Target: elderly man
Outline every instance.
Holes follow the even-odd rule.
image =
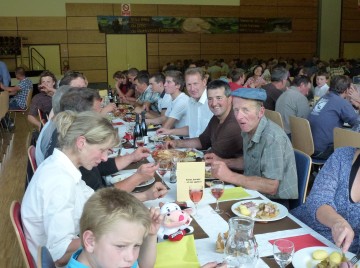
[[[212,173],[213,176],[231,184],[238,185],[248,189],[256,190],[264,194],[271,199],[288,206],[288,199],[294,199],[298,198],[298,191],[297,176],[294,153],[291,143],[283,130],[277,125],[264,116],[265,109],[263,103],[266,99],[266,93],[263,89],[251,88],[241,88],[232,92],[233,100],[233,109],[237,121],[242,131],[244,157],[236,159],[228,159],[221,161],[211,159]],[[240,168],[244,170],[244,175],[232,172],[229,168]]]
[[[203,150],[211,148],[211,153],[206,155],[206,159],[213,158],[215,155],[221,158],[235,158],[242,155],[242,147],[243,147],[241,134],[241,130],[232,111],[232,103],[231,90],[229,84],[221,80],[215,80],[210,82],[207,88],[208,105],[213,115],[208,125],[203,133],[199,137],[181,140],[181,139],[166,142],[166,147],[171,148],[180,147],[201,149]]]
[[[288,76],[288,71],[283,67],[277,67],[272,70],[271,75],[271,83],[267,84],[262,87],[266,92],[267,96],[267,98],[264,104],[265,109],[271,110],[274,111],[275,109],[276,102],[277,100],[284,91],[286,89],[286,85]]]
[[[167,109],[164,115],[157,118],[151,119],[146,120],[147,124],[162,124],[162,128],[167,129],[175,128],[179,128],[187,126],[187,119],[186,115],[187,107],[189,102],[189,98],[186,94],[182,92],[185,83],[183,76],[181,72],[176,70],[171,70],[166,72],[165,82],[164,86],[166,94],[170,95],[172,100],[170,105]]]
[[[188,107],[187,112],[187,126],[181,128],[171,129],[166,129],[162,128],[157,131],[157,133],[162,134],[170,134],[184,136],[189,136],[190,138],[197,137],[204,131],[213,115],[209,108],[208,103],[206,87],[206,79],[203,70],[197,67],[195,68],[188,68],[185,72],[186,89],[191,98],[190,98]]]
[[[290,124],[289,117],[294,116],[303,118],[307,118],[310,112],[310,108],[308,100],[306,96],[307,96],[311,88],[311,81],[309,77],[305,76],[296,76],[292,82],[292,86],[282,94],[280,96],[276,102],[276,106],[275,110],[280,113],[284,124],[284,129],[287,135],[290,137],[291,130],[290,129]]]

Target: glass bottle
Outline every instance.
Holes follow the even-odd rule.
[[[143,137],[147,136],[147,127],[145,119],[145,115],[146,111],[142,111],[141,114],[141,129],[142,135]]]
[[[112,89],[110,85],[108,87],[108,96],[110,103],[114,102],[113,97]]]
[[[142,135],[141,131],[140,124],[139,114],[136,114],[135,127],[134,126],[133,139],[133,147],[136,148],[136,139],[137,137],[141,137]]]
[[[224,252],[225,256],[225,260],[228,268],[235,267],[239,267],[248,268],[255,267],[259,258],[258,250],[258,246],[255,238],[253,234],[254,222],[253,218],[245,217],[234,217],[229,220],[229,234],[225,244]]]

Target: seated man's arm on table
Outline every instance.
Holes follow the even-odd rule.
[[[121,170],[125,168],[130,164],[134,162],[140,161],[145,158],[146,158],[150,155],[150,151],[148,148],[144,147],[140,147],[130,154],[128,154],[121,156],[117,156],[115,159],[115,163],[118,170]]]
[[[225,163],[221,161],[214,161],[211,166],[212,177],[213,176],[225,182],[244,187],[251,190],[255,190],[265,194],[274,195],[276,194],[279,186],[279,181],[275,179],[270,179],[257,176],[247,176],[233,172],[229,169]]]
[[[166,120],[166,116],[163,116],[161,115],[155,118],[152,118],[146,119],[146,123],[149,125],[150,124],[158,125],[159,124],[164,124],[162,123]]]
[[[189,130],[188,126],[185,126],[185,127],[173,129],[169,129],[161,128],[155,133],[159,134],[173,135],[182,136],[188,136],[189,134]]]
[[[164,117],[162,118],[166,119],[165,115],[166,109],[163,109],[161,112],[161,113],[156,112],[149,109],[146,114],[146,118],[151,119],[155,119],[160,117]]]
[[[243,156],[240,156],[236,158],[228,158],[230,159],[221,158],[214,153],[208,153],[204,155],[204,157],[206,164],[210,164],[210,165],[215,161],[220,161],[224,162],[227,166],[229,168],[235,170],[243,170],[244,166],[244,161]]]

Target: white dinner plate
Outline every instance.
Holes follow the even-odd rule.
[[[133,175],[137,170],[136,169],[132,169],[130,170],[122,170],[109,176],[110,178],[110,182],[113,184],[117,182],[121,181]]]
[[[243,204],[248,202],[252,202],[256,204],[257,206],[261,203],[266,203],[270,202],[277,205],[278,211],[279,209],[279,213],[276,217],[272,218],[262,219],[254,217],[256,216],[251,217],[255,220],[253,221],[262,222],[267,222],[280,220],[288,215],[288,209],[284,206],[278,203],[270,201],[262,200],[248,200],[244,201],[241,201],[236,203],[232,205],[231,209],[234,214],[238,216],[245,216],[239,212],[236,208]]]
[[[316,246],[318,247],[312,247],[304,248],[294,253],[292,261],[294,268],[315,268],[317,264],[322,262],[318,260],[314,260],[312,257],[312,253],[316,250],[323,250],[327,251],[329,255],[333,252],[337,250],[339,253],[339,249],[327,247],[322,247]],[[350,260],[355,254],[351,253],[352,252],[348,252],[344,255]]]
[[[149,180],[140,184],[141,185],[136,186],[136,188],[143,187],[150,185],[155,182],[155,178],[153,178]]]

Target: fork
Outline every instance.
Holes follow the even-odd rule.
[[[357,255],[353,257],[350,261],[352,264],[355,264],[359,261],[360,257],[360,253],[357,254]]]

